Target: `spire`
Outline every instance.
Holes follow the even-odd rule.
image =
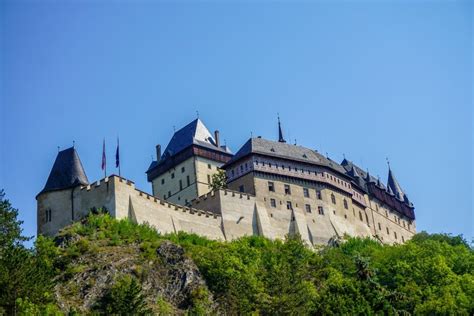
[[[45,186],[40,193],[57,190],[67,189],[79,185],[88,185],[88,180],[77,152],[73,146],[69,148],[58,152],[57,156]]]
[[[380,180],[380,177],[378,176],[376,185],[380,188],[383,188],[383,186]]]
[[[286,141],[283,136],[283,131],[282,133],[280,118],[278,114],[278,125],[279,135],[279,139],[278,141],[282,143],[286,143]]]
[[[387,186],[393,193],[398,199],[404,201],[405,197],[405,194],[402,189],[395,177],[389,165],[389,172],[388,177]]]
[[[367,171],[365,180],[368,184],[369,183],[373,182],[369,172],[367,168]]]

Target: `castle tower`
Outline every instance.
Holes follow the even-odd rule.
[[[152,183],[152,191],[154,196],[178,204],[185,205],[195,198],[209,192],[212,175],[215,174],[222,165],[231,159],[232,154],[227,146],[221,146],[219,138],[219,131],[215,131],[214,138],[202,121],[198,118],[174,133],[169,143],[161,155],[161,145],[156,145],[157,153],[157,160],[153,161],[146,172],[148,181]]]
[[[55,234],[60,228],[65,226],[75,220],[74,211],[74,203],[73,194],[75,189],[80,186],[86,185],[89,183],[78,154],[74,147],[59,151],[47,181],[45,186],[40,193],[36,196],[37,202],[37,234],[51,235]]]

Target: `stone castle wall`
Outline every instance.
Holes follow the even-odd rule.
[[[117,176],[111,176],[86,186],[70,189],[43,193],[38,196],[38,234],[54,235],[62,228],[82,218],[93,208],[106,208],[114,218],[120,219],[127,218],[138,223],[148,223],[164,234],[182,231],[193,233],[213,239],[230,240],[245,236],[258,235],[273,239],[284,239],[286,235],[298,233],[309,245],[325,244],[333,237],[348,234],[352,236],[368,237],[378,234],[385,237],[384,243],[401,242],[413,236],[414,226],[401,233],[396,241],[393,237],[393,231],[400,231],[400,225],[394,216],[381,206],[378,212],[371,212],[360,208],[344,211],[330,207],[328,192],[323,192],[323,200],[317,202],[325,206],[325,213],[319,215],[316,204],[310,213],[305,208],[305,197],[296,190],[294,194],[301,204],[294,204],[291,210],[286,209],[285,205],[273,209],[269,204],[269,196],[262,197],[230,190],[219,190],[210,192],[193,200],[191,208],[167,202],[145,192],[136,189],[133,182]],[[264,190],[267,183],[267,179],[260,179],[254,184],[258,192]],[[51,221],[47,221],[45,215],[47,210],[51,210]],[[363,212],[363,219],[359,220],[359,211]],[[377,223],[381,223],[382,230],[378,230]],[[385,231],[388,227],[389,233]]]

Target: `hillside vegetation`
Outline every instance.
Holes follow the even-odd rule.
[[[33,249],[27,249],[21,244],[27,239],[21,235],[21,222],[17,220],[17,212],[0,192],[0,314],[37,315],[89,314],[144,315],[154,314],[165,315],[185,314],[194,315],[250,315],[371,314],[474,315],[474,253],[472,247],[460,236],[420,233],[403,245],[382,245],[370,239],[348,238],[337,246],[314,249],[307,248],[298,236],[290,237],[283,241],[273,241],[260,237],[248,237],[230,242],[211,241],[191,234],[160,235],[148,225],[138,225],[126,220],[116,221],[106,214],[92,214],[79,223],[69,226],[53,239],[38,236]]]

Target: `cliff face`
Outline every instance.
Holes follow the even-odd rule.
[[[139,293],[149,311],[155,314],[180,314],[191,309],[197,305],[196,299],[204,301],[209,311],[215,308],[212,297],[207,290],[206,284],[194,262],[186,256],[183,248],[168,241],[163,241],[153,249],[154,254],[150,253],[148,258],[143,256],[143,247],[135,242],[119,245],[110,245],[87,237],[71,234],[55,237],[55,243],[66,253],[73,253],[78,248],[79,255],[73,255],[65,270],[57,278],[53,293],[61,311],[67,313],[74,311],[81,313],[89,313],[93,311],[104,312],[104,302],[116,283],[125,277],[136,279],[141,289]]]

